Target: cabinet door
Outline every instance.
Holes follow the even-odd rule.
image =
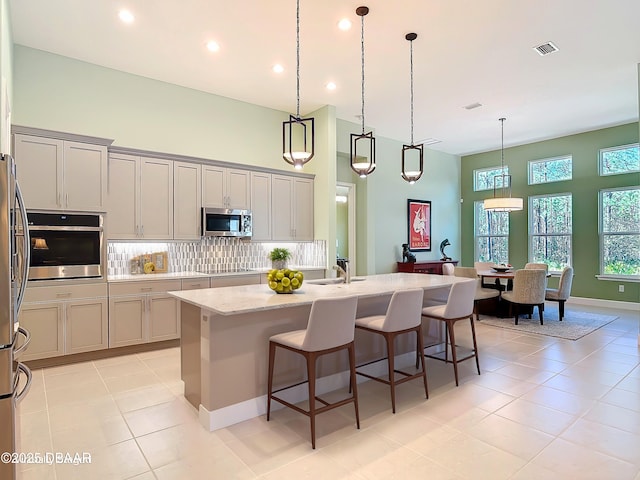
[[[180,338],[180,325],[178,311],[178,300],[174,297],[149,295],[148,300],[149,329],[148,336],[148,341],[152,342]]]
[[[197,164],[180,162],[174,162],[174,239],[199,240],[201,236],[201,166]]]
[[[173,239],[173,162],[166,160],[141,157],[140,163],[140,235],[146,239]]]
[[[293,212],[292,203],[293,197],[292,190],[292,178],[278,175],[272,175],[272,200],[271,204],[272,218],[272,240],[286,241],[293,240]]]
[[[203,185],[202,190],[203,200],[202,202],[204,207],[217,208],[226,208],[225,169],[226,168],[214,166],[206,165],[202,169],[202,177]]]
[[[110,154],[109,159],[108,192],[106,230],[108,239],[134,239],[138,237],[139,225],[138,201],[139,197],[139,157],[127,155],[120,155]]]
[[[250,175],[249,171],[229,169],[227,171],[227,190],[226,194],[227,198],[227,208],[238,209],[249,209],[251,206]]]
[[[111,297],[109,300],[109,347],[115,347],[145,343],[145,312],[146,296],[140,297]]]
[[[63,141],[49,138],[26,135],[16,134],[14,138],[14,153],[16,161],[17,175],[25,201],[26,207],[30,209],[62,209],[63,194],[62,190],[63,174]]]
[[[298,241],[313,240],[314,236],[314,199],[313,180],[307,179],[295,178],[294,183],[292,206],[295,217],[293,222],[294,238]]]
[[[240,275],[233,275],[215,276],[211,278],[211,288],[222,287],[234,286],[249,285],[255,285],[260,284],[261,274],[244,274]],[[266,274],[263,275],[266,277]]]
[[[108,348],[109,344],[108,339],[108,331],[107,298],[70,302],[66,306],[65,324],[66,336],[66,353],[70,354],[98,350]]]
[[[64,141],[64,204],[66,209],[89,211],[104,211],[106,203],[107,169],[107,147],[76,142]]]
[[[52,357],[59,356],[64,354],[64,346],[63,303],[50,303],[48,304],[26,304],[22,307],[19,319],[21,326],[28,330],[31,334],[31,341],[21,360],[33,360]]]
[[[251,172],[251,197],[253,229],[252,240],[263,241],[272,239],[271,228],[271,219],[272,215],[271,206],[271,174],[259,172]]]

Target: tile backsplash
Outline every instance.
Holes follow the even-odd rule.
[[[125,242],[109,242],[107,252],[107,276],[129,274],[129,259],[141,254],[168,251],[168,272],[192,272],[219,273],[270,268],[269,252],[275,247],[289,248],[293,256],[288,264],[315,267],[326,268],[326,241],[320,240],[311,242],[275,243],[255,243],[240,239],[220,237],[204,237],[201,241],[185,242],[155,242],[151,243]]]

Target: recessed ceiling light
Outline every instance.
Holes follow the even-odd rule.
[[[284,71],[284,67],[280,64],[275,64],[274,66],[273,64],[272,71],[275,73],[281,73]]]
[[[342,18],[338,23],[338,27],[340,30],[347,31],[351,29],[352,23],[348,18]]]
[[[329,82],[326,84],[326,88],[329,90],[334,90],[338,87],[337,86],[334,82]]]
[[[219,51],[220,47],[218,43],[216,41],[210,40],[212,41],[207,42],[207,49],[212,52],[216,52]]]
[[[481,103],[477,102],[470,104],[464,106],[463,108],[467,110],[470,110],[481,107],[482,105]]]
[[[133,13],[128,10],[120,10],[118,15],[121,21],[125,23],[131,23],[133,22],[135,18],[133,14]]]

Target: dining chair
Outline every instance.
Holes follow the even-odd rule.
[[[446,262],[442,264],[442,271],[443,275],[446,275],[450,276],[454,275],[454,268],[455,268],[453,264],[448,262]]]
[[[524,268],[527,269],[542,269],[548,272],[548,265],[544,263],[539,263],[529,262],[531,263],[526,263]]]
[[[458,369],[458,363],[475,357],[478,374],[480,374],[480,369],[473,314],[475,292],[477,282],[465,280],[454,283],[451,288],[448,301],[446,305],[426,307],[422,309],[422,317],[428,319],[434,319],[445,323],[445,341],[427,346],[427,348],[444,345],[444,351],[423,355],[426,357],[453,364],[456,386],[459,386]],[[456,346],[454,325],[457,321],[469,319],[471,328],[473,347],[472,351],[463,358],[458,358],[457,350],[460,346]],[[451,350],[451,361],[448,356],[449,346]]]
[[[545,300],[551,301],[555,301],[559,303],[559,321],[562,321],[564,316],[564,305],[570,296],[574,272],[572,267],[566,266],[563,270],[560,277],[557,289],[551,288],[547,288],[545,294]]]
[[[402,290],[393,293],[385,315],[375,315],[355,319],[355,325],[356,329],[381,335],[385,338],[387,352],[388,380],[365,373],[361,367],[384,360],[385,358],[371,361],[357,366],[356,373],[373,380],[389,385],[391,393],[392,413],[396,413],[396,386],[414,379],[422,378],[424,383],[425,395],[428,399],[428,390],[424,356],[420,354],[421,368],[417,373],[409,373],[395,369],[395,340],[398,336],[415,332],[417,339],[416,352],[421,353],[424,349],[423,345],[422,322],[421,315],[424,291],[421,287],[416,289]],[[397,380],[395,374],[403,375]]]
[[[501,291],[494,288],[486,288],[482,287],[482,283],[475,268],[471,267],[454,267],[454,276],[476,279],[476,290],[474,296],[474,305],[473,312],[476,317],[476,321],[479,321],[478,304],[483,301],[495,298],[500,297]]]
[[[543,326],[543,316],[545,295],[547,279],[545,270],[538,268],[533,269],[524,269],[516,270],[513,282],[513,291],[502,292],[502,299],[510,303],[510,310],[514,315],[515,325],[518,325],[518,319],[523,305],[532,309],[537,306],[540,323]]]
[[[355,366],[354,333],[357,304],[357,296],[335,298],[321,298],[313,301],[306,329],[287,332],[274,335],[269,339],[267,421],[270,420],[271,401],[274,400],[292,409],[309,417],[312,448],[315,449],[316,431],[315,425],[316,415],[352,402],[355,408],[356,426],[360,429]],[[320,356],[339,351],[344,349],[348,350],[350,373],[350,396],[334,402],[330,403],[316,396],[316,363]],[[273,390],[273,379],[276,350],[277,346],[301,355],[306,359],[307,381]],[[309,409],[305,410],[273,394],[298,386],[308,382],[308,397]],[[316,401],[323,405],[316,407]]]

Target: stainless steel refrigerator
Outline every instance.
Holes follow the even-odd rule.
[[[25,208],[16,179],[16,172],[14,160],[10,155],[0,154],[0,454],[16,452],[16,405],[27,392],[31,383],[31,372],[27,366],[18,361],[21,354],[26,348],[30,339],[29,333],[18,325],[18,316],[25,290],[28,277],[30,243]],[[0,480],[12,480],[16,478],[16,464],[5,454],[0,462]]]

